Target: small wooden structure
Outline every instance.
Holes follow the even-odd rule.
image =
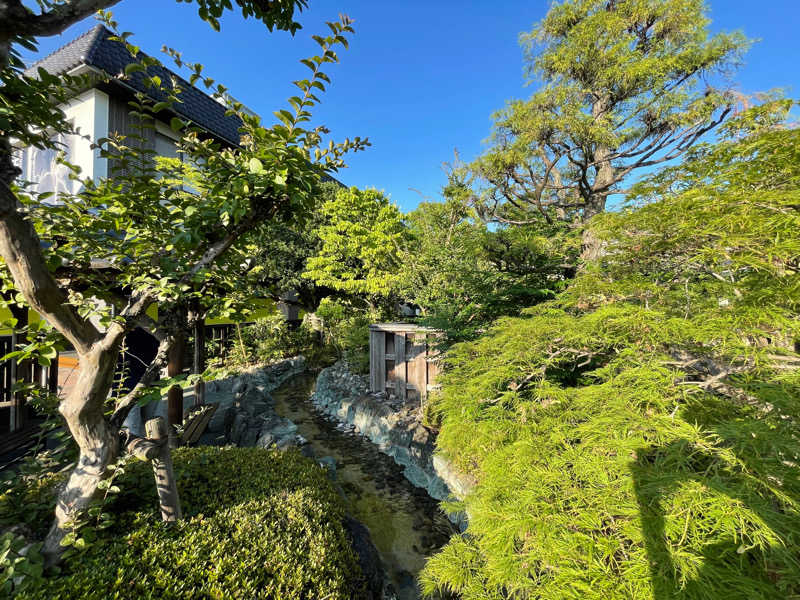
[[[373,392],[385,392],[393,394],[403,400],[423,400],[434,386],[439,369],[432,340],[439,334],[436,330],[412,324],[396,323],[370,324],[370,387]]]

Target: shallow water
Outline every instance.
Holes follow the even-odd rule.
[[[423,490],[414,486],[403,477],[401,467],[390,457],[379,452],[377,446],[365,438],[342,432],[331,422],[314,410],[310,397],[314,389],[316,377],[311,374],[303,374],[291,379],[273,392],[276,412],[281,416],[292,420],[298,427],[298,433],[308,440],[316,458],[330,456],[336,460],[336,480],[345,492],[351,514],[367,527],[397,592],[398,600],[412,600],[419,597],[416,579],[427,558],[441,548],[456,530],[438,507],[438,503]]]

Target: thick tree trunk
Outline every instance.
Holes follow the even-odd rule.
[[[584,263],[596,259],[602,255],[602,244],[587,225],[594,216],[604,212],[607,198],[607,193],[614,184],[616,176],[616,170],[610,159],[612,152],[607,146],[599,145],[593,150],[592,159],[596,170],[596,174],[590,190],[585,198],[585,204],[582,217],[584,228],[582,236],[582,247],[581,258]],[[592,113],[595,120],[602,119],[607,110],[610,100],[606,97],[598,94],[598,99],[592,104]]]
[[[65,548],[60,543],[70,530],[69,523],[88,508],[100,481],[105,477],[107,466],[115,460],[119,452],[118,432],[111,429],[105,418],[103,407],[111,387],[118,354],[118,344],[110,348],[96,348],[86,354],[79,355],[79,374],[77,382],[67,398],[61,402],[59,408],[80,451],[78,462],[65,487],[58,496],[54,522],[46,538],[43,551],[49,565],[56,564]]]

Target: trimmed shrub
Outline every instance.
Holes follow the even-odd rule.
[[[185,519],[170,528],[160,521],[150,464],[136,462],[114,481],[122,489],[105,509],[116,516],[111,527],[100,532],[86,551],[67,561],[60,575],[44,579],[40,585],[17,596],[26,599],[191,599],[198,598],[347,599],[359,597],[362,587],[360,570],[341,521],[344,516],[342,501],[320,468],[294,451],[283,453],[253,448],[196,448],[175,450],[173,457]],[[36,488],[47,498],[53,497],[44,487]]]

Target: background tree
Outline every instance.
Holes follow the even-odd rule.
[[[80,449],[79,462],[58,500],[55,521],[44,547],[51,561],[59,557],[66,524],[87,507],[107,467],[119,453],[118,431],[129,409],[158,376],[178,328],[168,322],[158,326],[149,320],[145,310],[155,302],[173,303],[190,299],[192,292],[235,271],[214,264],[247,233],[272,220],[297,220],[312,208],[322,176],[342,166],[342,153],[364,147],[360,139],[319,149],[323,128],[305,129],[312,108],[318,101],[313,91],[324,88],[328,79],[320,67],[338,60],[334,50],[352,30],[348,18],[330,24],[331,35],[317,38],[321,54],[303,63],[313,71],[310,78],[295,82],[301,93],[289,100],[291,109],[275,112],[278,123],[268,128],[236,105],[230,108],[243,120],[241,147],[227,149],[175,118],[171,126],[184,134],[179,147],[186,161],[152,160],[152,153],[134,136],[96,140],[102,156],[128,166],[120,178],[81,181],[84,189],[76,195],[62,195],[58,206],[46,203],[46,195],[31,193],[25,182],[2,181],[0,199],[0,254],[4,261],[4,275],[24,302],[45,318],[76,349],[82,369],[74,388],[58,407]],[[42,147],[55,145],[41,131],[52,124],[55,130],[73,133],[60,112],[47,101],[65,96],[60,79],[40,71],[38,81],[25,76],[16,62],[3,70],[3,104],[27,117],[10,121],[15,129],[4,129],[2,134]],[[117,401],[109,415],[106,405],[122,339],[133,328],[144,325],[160,340],[158,354],[135,389]],[[141,117],[141,128],[152,127],[155,117],[180,98],[180,86],[151,75],[157,59],[140,55],[125,35],[117,38],[136,58],[122,77],[139,73],[165,100],[156,103],[143,94],[137,94],[134,113]],[[98,260],[112,267],[106,270],[90,269],[91,263]],[[195,64],[191,82],[199,78],[201,67]]]
[[[486,188],[473,200],[485,216],[510,223],[524,218],[519,212],[534,212],[546,220],[563,219],[584,222],[605,210],[608,197],[627,191],[621,185],[636,173],[678,157],[731,114],[733,96],[725,90],[712,87],[708,77],[733,67],[748,43],[741,34],[708,35],[707,9],[704,0],[567,0],[553,5],[544,19],[529,33],[523,35],[530,77],[542,87],[527,100],[514,100],[496,114],[492,147],[470,167]]]
[[[501,225],[489,227],[458,199],[452,197],[441,203],[423,203],[405,217],[411,237],[402,256],[399,278],[399,295],[421,308],[423,323],[445,332],[443,343],[448,344],[474,338],[499,316],[518,314],[520,307],[529,306],[551,297],[571,274],[571,263],[577,253],[576,246],[560,224],[550,225],[542,219],[535,223],[511,227]]]
[[[281,222],[268,223],[249,239],[241,261],[245,266],[240,280],[242,292],[250,298],[254,292],[258,296],[270,298],[277,302],[286,301],[286,292],[295,292],[296,300],[288,300],[308,312],[314,312],[323,298],[342,295],[339,291],[320,285],[303,275],[307,267],[308,260],[319,253],[322,243],[318,230],[327,222],[321,207],[333,199],[342,186],[335,182],[326,182],[321,184],[316,206],[303,223]]]
[[[399,256],[402,251],[406,231],[401,212],[383,193],[373,189],[361,190],[353,188],[338,190],[333,198],[322,205],[321,210],[325,222],[316,230],[322,243],[319,252],[308,260],[303,277],[310,279],[317,285],[328,287],[356,298],[361,298],[370,306],[389,303],[396,298],[399,267]]]

